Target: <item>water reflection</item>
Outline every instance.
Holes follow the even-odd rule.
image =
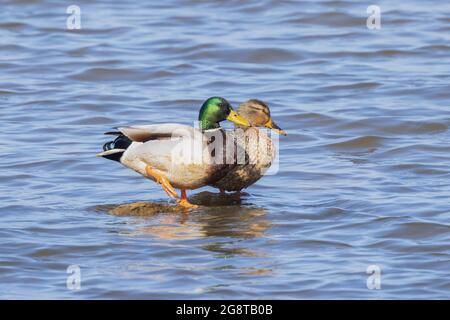
[[[188,212],[181,208],[172,204],[153,202],[137,202],[118,205],[105,205],[97,206],[94,210],[119,216],[136,217],[141,218],[137,222],[138,228],[126,234],[133,235],[147,234],[160,239],[171,240],[183,240],[210,237],[244,239],[260,237],[271,227],[271,222],[266,218],[266,209],[247,204],[243,206],[242,201],[246,197],[240,198],[233,194],[222,195],[209,192],[202,192],[190,197],[191,202],[200,205],[198,209]],[[232,254],[255,255],[251,252],[244,248],[226,248],[230,241],[224,241],[205,244],[204,249],[226,255]]]

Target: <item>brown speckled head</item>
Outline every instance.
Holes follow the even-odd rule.
[[[282,135],[286,135],[286,132],[277,126],[271,117],[270,110],[267,104],[261,100],[255,99],[250,99],[239,106],[238,110],[238,114],[248,120],[251,125],[255,127],[266,127],[271,129]]]

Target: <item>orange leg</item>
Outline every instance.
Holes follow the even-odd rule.
[[[198,206],[193,204],[189,203],[187,199],[186,190],[182,189],[181,190],[181,199],[177,201],[179,205],[185,208],[190,209],[198,208]]]
[[[167,193],[169,197],[173,198],[177,198],[177,194],[175,190],[170,183],[165,177],[153,170],[150,166],[146,166],[145,170],[147,175],[154,178],[157,183],[161,184],[163,190]]]

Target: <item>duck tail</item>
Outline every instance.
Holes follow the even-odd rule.
[[[132,141],[120,132],[107,132],[104,134],[111,135],[115,135],[117,136],[114,140],[107,142],[103,145],[103,152],[97,154],[97,156],[106,158],[115,161],[119,162],[122,155],[130,145],[131,145]]]

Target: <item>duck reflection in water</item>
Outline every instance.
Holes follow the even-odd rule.
[[[211,237],[220,238],[228,238],[221,241],[210,242],[204,245],[203,249],[225,256],[236,255],[257,256],[261,255],[248,248],[238,248],[232,245],[238,242],[231,239],[245,239],[261,237],[271,226],[271,222],[266,218],[266,209],[249,205],[236,207],[236,203],[241,204],[241,200],[232,194],[220,194],[208,192],[201,192],[190,198],[191,202],[200,205],[199,209],[191,211],[189,215],[178,213],[183,212],[183,208],[164,203],[152,202],[137,202],[119,205],[105,205],[97,207],[97,211],[105,211],[116,216],[140,217],[138,222],[141,226],[134,230],[125,234],[130,235],[138,235],[147,234],[159,239],[172,240],[185,240]],[[147,225],[142,227],[142,221]]]

